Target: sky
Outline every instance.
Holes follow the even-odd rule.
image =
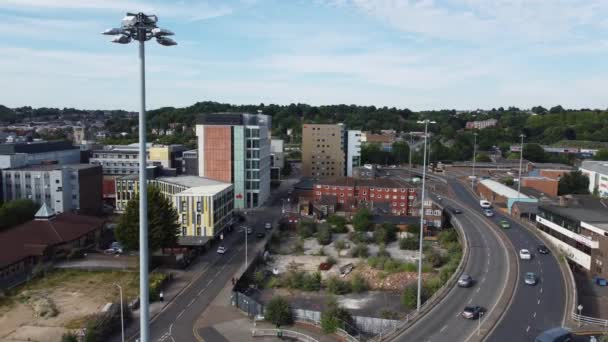
[[[118,26],[125,13],[141,11],[159,16],[158,26],[174,31],[178,46],[164,47],[152,41],[146,43],[147,105],[149,109],[170,106],[180,107],[207,100],[239,104],[277,103],[350,104],[385,106],[420,110],[449,108],[461,110],[513,106],[524,108],[561,105],[567,108],[608,108],[608,0],[173,0],[0,0],[0,103],[7,106],[64,107],[137,110],[139,105],[138,44],[123,45],[109,43],[110,37],[99,34],[105,29]]]

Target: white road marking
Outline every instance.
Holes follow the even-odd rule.
[[[534,319],[536,316],[536,312],[534,312],[533,317]]]
[[[543,292],[543,288],[541,286],[540,291],[541,294]]]
[[[541,301],[542,300],[538,299],[537,304],[539,305]]]
[[[470,298],[468,302],[469,305],[472,301],[473,299],[474,298]]]
[[[176,342],[174,338],[171,336],[171,340],[174,342]]]
[[[529,325],[526,329],[526,332],[529,332],[530,328],[530,327]]]
[[[440,330],[440,332],[443,332],[447,327],[447,325],[444,325]]]
[[[184,314],[185,310],[184,308],[177,316],[176,318],[178,318],[178,319]]]
[[[169,335],[173,334],[172,333],[172,331],[173,323],[172,323],[169,328]]]
[[[214,280],[209,280],[207,284],[208,287],[213,281]]]
[[[478,287],[476,291],[478,293],[481,289],[481,287]]]
[[[485,276],[483,279],[482,277],[481,283],[485,282],[485,278],[486,280]]]

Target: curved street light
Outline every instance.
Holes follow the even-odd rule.
[[[147,209],[147,178],[146,169],[147,163],[145,101],[145,54],[144,43],[154,38],[160,44],[166,46],[176,45],[177,43],[167,36],[173,35],[172,31],[156,27],[158,19],[157,15],[147,15],[141,12],[136,14],[128,12],[122,20],[120,28],[113,28],[105,30],[101,34],[114,36],[111,42],[119,44],[127,44],[134,40],[139,42],[140,80],[140,100],[139,125],[139,184],[140,188],[139,215],[139,240],[140,262],[140,326],[140,342],[150,342],[149,331],[150,314],[149,309],[149,285],[148,266],[149,262]]]

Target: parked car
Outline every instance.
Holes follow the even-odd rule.
[[[510,224],[507,220],[501,219],[499,225],[500,223],[501,228],[505,229],[509,229],[510,228]]]
[[[534,341],[537,342],[569,342],[573,341],[572,334],[566,329],[561,327],[557,327],[545,331],[536,337]]]
[[[262,230],[261,230],[257,232],[256,235],[257,238],[264,238],[265,234],[266,233]]]
[[[519,252],[520,259],[525,260],[529,260],[531,259],[531,255],[529,251],[530,250],[525,249],[521,249]]]
[[[227,252],[227,248],[223,246],[219,246],[217,250],[217,253],[220,254],[225,254]]]
[[[549,254],[550,251],[549,250],[545,245],[540,245],[537,247],[537,251],[541,254]]]
[[[490,209],[487,209],[487,208],[483,210],[484,215],[487,217],[492,217],[494,216],[494,212]]]
[[[483,313],[483,309],[479,306],[466,306],[463,311],[461,315],[465,318],[468,319],[476,319],[480,317]]]
[[[115,247],[111,247],[105,250],[104,249],[104,254],[122,254],[123,252],[122,248]]]
[[[467,274],[463,274],[459,277],[458,282],[458,286],[461,287],[468,287],[472,286],[473,282],[473,280],[471,276]]]
[[[537,282],[537,278],[534,272],[528,272],[525,274],[524,281],[526,285],[528,285],[535,286]]]
[[[452,212],[455,214],[461,214],[462,212],[460,209],[456,208],[452,208]]]
[[[270,222],[266,222],[265,225],[265,229],[269,230],[272,229],[272,224]]]
[[[480,200],[480,202],[479,202],[481,207],[484,208],[489,208],[491,207],[491,203],[489,201],[485,200]]]

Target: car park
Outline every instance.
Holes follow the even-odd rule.
[[[494,216],[494,212],[490,209],[487,209],[487,208],[483,210],[484,215],[487,217],[492,217]]]
[[[459,287],[471,287],[473,283],[473,280],[471,276],[467,274],[462,274],[459,278],[457,283]]]
[[[531,255],[529,251],[530,250],[525,249],[521,249],[519,252],[520,259],[525,260],[530,260],[532,256]]]
[[[550,251],[549,250],[546,246],[541,244],[537,247],[537,251],[541,254],[549,254]]]
[[[535,273],[531,272],[527,272],[525,275],[524,280],[525,284],[533,286],[537,284],[537,278]]]
[[[479,306],[466,306],[463,311],[461,315],[465,318],[468,319],[478,319],[483,313],[483,309]]]
[[[501,219],[499,225],[500,223],[501,228],[505,229],[509,229],[510,227],[510,223],[507,221],[503,219]]]
[[[217,250],[217,253],[220,254],[225,254],[227,252],[227,248],[223,246],[219,246]]]

